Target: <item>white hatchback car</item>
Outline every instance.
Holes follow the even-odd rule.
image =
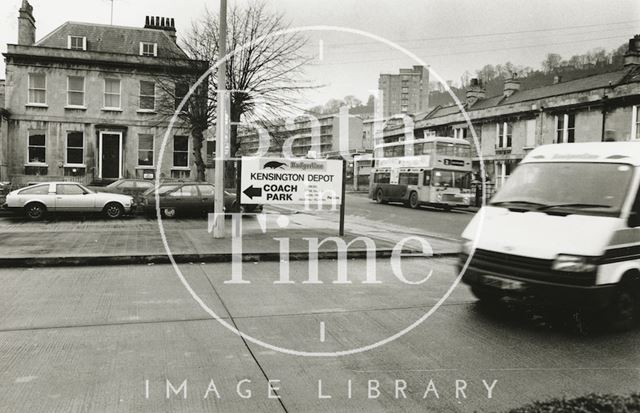
[[[125,213],[132,213],[136,210],[132,196],[109,193],[95,192],[78,183],[70,182],[47,182],[36,184],[10,192],[6,197],[6,205],[8,209],[24,213],[30,220],[41,220],[47,212],[102,212],[108,218],[114,219],[122,217]]]

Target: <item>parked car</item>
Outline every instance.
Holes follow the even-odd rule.
[[[95,192],[78,183],[72,182],[46,182],[32,185],[10,192],[6,198],[6,204],[9,209],[24,214],[31,220],[41,220],[48,212],[102,212],[107,218],[114,219],[119,218],[128,213],[134,213],[135,205],[131,196],[126,195]]]
[[[177,214],[200,213],[204,213],[213,212],[215,186],[205,182],[165,182],[160,185],[157,190],[159,197],[161,214],[166,218],[174,218]],[[143,194],[143,206],[146,214],[152,214],[156,213],[156,202],[155,200],[156,188],[152,188]],[[244,206],[238,207],[236,195],[226,190],[224,192],[224,207],[226,212],[241,211],[246,210]],[[259,206],[251,205],[252,210],[256,210]]]
[[[134,179],[120,179],[104,187],[90,188],[98,192],[117,193],[132,196],[137,205],[142,201],[142,194],[155,186],[155,182],[150,180]]]

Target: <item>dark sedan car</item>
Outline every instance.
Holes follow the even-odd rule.
[[[159,196],[161,214],[166,218],[172,218],[179,214],[193,214],[213,212],[214,196],[214,185],[203,182],[165,182],[160,185],[157,191]],[[156,211],[155,194],[156,190],[153,188],[143,193],[143,205],[145,213],[153,215]],[[225,190],[224,202],[225,212],[232,212],[245,210],[245,207],[238,208],[235,194]],[[252,205],[251,209],[256,210],[258,206]]]
[[[133,197],[136,204],[140,204],[142,201],[142,194],[155,186],[155,181],[138,179],[120,179],[104,187],[92,187],[95,191],[99,192],[116,193],[128,195]]]

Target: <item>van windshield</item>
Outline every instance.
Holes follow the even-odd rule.
[[[551,162],[547,163],[527,163],[519,165],[502,188],[491,200],[490,205],[521,208],[559,214],[573,214],[619,216],[632,176],[633,168],[627,164],[605,163]]]

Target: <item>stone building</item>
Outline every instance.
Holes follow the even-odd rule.
[[[24,0],[19,15],[18,43],[6,45],[6,94],[3,102],[10,113],[7,131],[5,157],[7,175],[16,185],[31,181],[60,179],[91,183],[105,183],[124,177],[152,178],[159,163],[159,155],[169,119],[181,97],[186,93],[190,82],[207,69],[207,63],[190,60],[177,44],[174,19],[147,16],[144,27],[123,27],[86,23],[66,22],[36,42],[36,25],[32,6]],[[182,123],[169,132],[160,173],[163,177],[186,178],[193,173],[190,130]]]
[[[564,82],[559,77],[550,85],[521,91],[519,79],[513,77],[505,81],[503,94],[486,98],[482,83],[475,78],[467,91],[464,109],[469,118],[478,139],[485,171],[491,182],[501,185],[511,172],[529,151],[539,145],[567,142],[587,142],[611,140],[623,141],[640,139],[640,35],[630,39],[624,66],[618,70]],[[428,113],[418,114],[413,118],[414,136],[418,138],[430,135],[447,136],[470,140],[475,148],[473,136],[460,108],[456,105],[436,107]],[[403,125],[387,128],[384,132],[384,142],[404,139]],[[475,150],[474,157],[474,169],[479,173],[481,156]]]
[[[383,105],[383,116],[387,118],[394,115],[409,113],[416,113],[426,111],[429,105],[429,69],[423,66],[414,66],[410,69],[400,69],[398,74],[380,74],[378,85],[378,89],[382,92],[381,101]]]

